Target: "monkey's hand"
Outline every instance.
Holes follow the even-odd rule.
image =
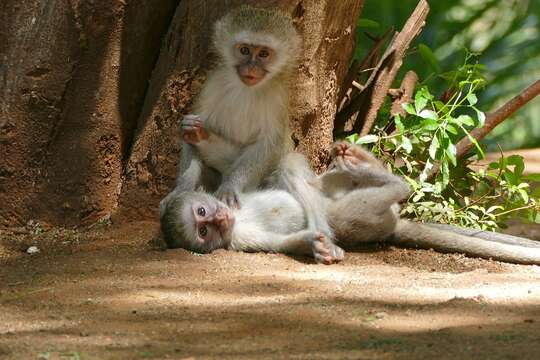
[[[313,255],[316,262],[328,265],[340,262],[344,259],[344,250],[335,244],[327,237],[323,233],[317,232],[314,236],[312,244]]]
[[[203,127],[203,123],[199,115],[185,115],[181,122],[181,128],[183,139],[186,143],[194,145],[200,142],[200,141],[208,139],[209,135],[207,131]]]
[[[229,207],[238,209],[240,208],[240,204],[237,190],[231,186],[225,183],[224,183],[216,190],[215,196],[220,200],[227,204]]]

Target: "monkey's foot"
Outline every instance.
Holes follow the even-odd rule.
[[[342,261],[344,258],[344,251],[339,247],[331,242],[323,233],[317,232],[314,236],[312,244],[313,255],[316,262],[328,265]]]
[[[371,167],[372,166],[381,166],[377,159],[369,152],[360,146],[343,142],[338,142],[333,145],[331,155],[333,160],[330,168],[337,168],[343,170],[351,170],[356,167],[361,166]]]

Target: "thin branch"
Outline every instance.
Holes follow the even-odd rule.
[[[539,79],[516,96],[510,100],[494,112],[486,115],[485,125],[481,128],[477,128],[470,132],[472,137],[478,141],[482,139],[494,129],[495,127],[508,118],[531,100],[540,94],[540,79]],[[456,145],[456,154],[458,158],[464,156],[474,145],[467,136]]]
[[[380,62],[381,66],[376,72],[375,77],[369,98],[369,103],[365,114],[362,128],[360,134],[362,136],[367,135],[370,131],[375,121],[378,112],[403,62],[403,58],[411,42],[421,31],[425,24],[425,20],[429,12],[429,3],[425,0],[420,0],[417,6],[412,14],[405,24],[401,32],[396,34]]]
[[[415,87],[418,81],[418,75],[413,71],[408,71],[405,75],[400,85],[399,92],[398,96],[393,101],[390,113],[393,117],[394,116],[399,114],[402,117],[406,116],[407,112],[403,109],[402,104],[411,102]]]
[[[357,78],[359,74],[369,69],[373,69],[372,75],[376,72],[377,67],[372,68],[372,64],[378,57],[382,47],[389,35],[394,32],[394,28],[390,27],[379,39],[374,39],[375,43],[360,63],[354,62],[345,78],[341,93],[338,98],[340,106],[340,110],[336,117],[334,128],[334,135],[343,131],[346,123],[355,112],[361,107],[362,101],[362,90],[355,97],[351,90],[352,82]],[[344,102],[346,95],[350,90],[351,100],[346,105]],[[373,76],[370,76],[364,87],[368,86]]]

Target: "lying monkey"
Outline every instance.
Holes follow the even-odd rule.
[[[343,260],[343,250],[331,242],[326,241],[322,233],[306,229],[306,213],[296,196],[296,189],[287,187],[304,175],[307,185],[320,188],[324,199],[323,205],[339,245],[348,248],[360,243],[383,240],[392,243],[433,249],[445,252],[460,252],[474,256],[518,263],[540,264],[540,244],[530,240],[499,234],[493,238],[488,233],[451,227],[448,231],[416,223],[399,218],[397,203],[408,195],[409,189],[402,179],[386,171],[379,161],[362,148],[338,142],[333,151],[333,161],[329,170],[318,178],[313,172],[307,177],[304,164],[305,160],[300,154],[289,154],[283,161],[275,183],[279,188],[259,191],[240,195],[244,206],[240,209],[231,208],[213,196],[205,193],[191,192],[178,193],[168,204],[162,218],[161,225],[165,240],[170,247],[181,247],[197,252],[206,253],[219,248],[250,252],[261,251],[308,255],[312,253],[317,261],[329,264]],[[304,173],[298,174],[298,169]]]

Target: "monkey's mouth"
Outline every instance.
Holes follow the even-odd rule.
[[[240,77],[242,81],[245,85],[250,86],[256,85],[258,83],[262,80],[262,77],[253,75],[244,75]]]

